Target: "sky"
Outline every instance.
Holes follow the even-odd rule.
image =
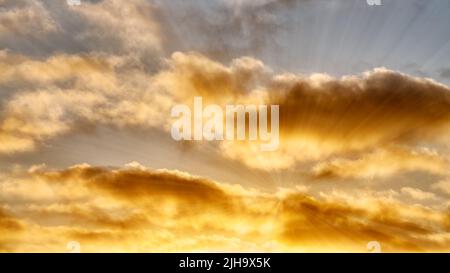
[[[247,252],[369,252],[368,243],[376,241],[384,252],[450,252],[450,37],[450,0],[382,0],[381,6],[369,6],[365,0],[129,0],[81,0],[81,5],[69,5],[66,0],[0,0],[0,252],[67,252],[74,241],[84,252]],[[175,141],[171,136],[171,108],[178,104],[192,105],[196,96],[202,96],[204,104],[280,105],[280,143],[277,151],[261,152],[257,141]]]

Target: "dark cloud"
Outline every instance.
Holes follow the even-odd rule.
[[[206,102],[224,105],[231,102],[235,104],[244,103],[280,104],[280,131],[281,135],[280,150],[299,159],[304,158],[308,159],[321,158],[332,155],[372,150],[398,144],[414,147],[421,141],[432,142],[446,133],[450,124],[450,90],[447,86],[426,78],[419,78],[384,68],[379,68],[357,75],[352,75],[338,78],[323,74],[302,75],[298,74],[278,74],[273,72],[259,60],[246,57],[233,60],[228,66],[215,62],[201,55],[193,53],[174,53],[169,62],[170,66],[156,77],[161,85],[191,104],[193,96],[202,96]],[[245,147],[240,146],[236,148],[239,158],[250,158],[255,157],[246,153]]]
[[[275,50],[278,46],[277,36],[284,28],[286,16],[282,15],[289,10],[296,7],[302,1],[290,0],[266,0],[262,1],[200,1],[194,5],[185,1],[159,2],[161,28],[165,29],[167,46],[170,52],[177,51],[198,51],[217,60],[227,61],[240,56],[256,56],[269,46]],[[184,33],[190,33],[188,37]]]
[[[281,123],[284,128],[293,133],[313,134],[322,139],[336,139],[348,142],[393,142],[408,139],[425,134],[450,122],[450,90],[445,86],[426,80],[411,77],[392,71],[379,69],[364,76],[335,79],[315,80],[311,78],[284,82],[280,81],[281,90],[287,90],[287,92],[281,92],[282,99],[274,99],[279,102],[281,111]],[[278,94],[275,86],[274,97]]]
[[[160,36],[158,23],[155,21],[154,8],[150,2],[144,0],[120,1],[83,1],[81,6],[69,6],[66,1],[32,1],[28,0],[14,1],[4,1],[1,11],[2,17],[0,21],[0,47],[16,53],[42,58],[56,53],[77,54],[94,52],[113,55],[131,55],[149,59],[149,66],[155,67],[158,60],[160,47]]]
[[[232,205],[227,198],[227,194],[215,183],[202,178],[195,177],[185,174],[167,171],[156,171],[142,170],[134,168],[117,171],[105,168],[85,167],[80,166],[59,172],[53,172],[35,173],[40,176],[55,182],[77,183],[77,181],[82,181],[86,187],[93,188],[113,195],[117,198],[133,201],[140,201],[144,202],[150,198],[174,198],[185,203],[190,206],[194,206],[198,203],[202,204],[207,202],[212,207],[217,206],[222,207]]]

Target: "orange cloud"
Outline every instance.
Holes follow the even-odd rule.
[[[304,75],[278,74],[258,60],[248,57],[237,58],[227,66],[195,53],[175,53],[167,60],[165,68],[154,74],[143,71],[130,57],[109,57],[93,55],[79,56],[55,56],[43,61],[32,60],[3,52],[1,69],[10,76],[3,80],[3,86],[37,89],[23,92],[9,98],[3,106],[4,111],[0,124],[0,135],[10,143],[2,147],[2,152],[13,152],[31,149],[39,142],[69,133],[87,124],[91,126],[106,125],[120,127],[156,128],[167,132],[171,125],[170,108],[179,103],[192,103],[194,96],[203,96],[205,104],[212,103],[222,105],[229,103],[260,104],[280,104],[280,146],[278,151],[261,155],[252,143],[236,143],[222,142],[218,146],[224,157],[241,161],[254,168],[285,169],[295,167],[298,163],[336,156],[361,155],[379,148],[388,148],[393,145],[402,145],[415,151],[420,142],[431,143],[442,141],[449,127],[450,88],[429,79],[416,78],[382,68],[359,75],[336,78],[321,74]]]
[[[339,178],[343,179],[348,178],[361,178],[365,179],[370,178],[392,176],[399,172],[423,171],[438,174],[446,174],[449,163],[445,157],[435,152],[425,149],[415,151],[397,147],[391,147],[385,150],[378,150],[372,153],[363,156],[357,159],[335,159],[331,161],[326,161],[318,163],[313,169],[314,178],[325,179]]]
[[[236,185],[224,184],[176,171],[148,169],[137,164],[132,164],[122,168],[92,167],[88,165],[80,165],[62,170],[49,170],[41,167],[31,169],[29,173],[9,178],[7,183],[19,184],[23,187],[7,185],[8,195],[21,196],[21,202],[5,201],[14,220],[21,221],[20,225],[2,215],[2,227],[5,240],[11,248],[3,251],[65,251],[65,243],[77,239],[86,252],[117,251],[190,251],[211,250],[234,251],[348,251],[365,252],[367,241],[379,240],[385,251],[448,251],[449,233],[447,211],[424,206],[410,206],[397,199],[385,199],[366,196],[364,203],[348,198],[344,200],[332,195],[315,196],[292,189],[269,193],[246,189]],[[28,183],[36,187],[32,193],[24,186]],[[21,227],[21,234],[13,231],[15,226]],[[49,239],[57,234],[58,240]]]
[[[169,68],[157,74],[154,79],[158,86],[184,102],[191,103],[193,96],[203,96],[206,103],[224,104],[228,103],[267,104],[280,104],[280,116],[281,144],[278,152],[261,155],[250,143],[222,143],[222,150],[225,156],[242,161],[251,167],[266,169],[267,165],[279,170],[293,167],[298,162],[321,159],[331,156],[370,151],[376,148],[402,144],[414,148],[419,141],[433,142],[448,132],[450,117],[450,89],[446,86],[429,79],[412,77],[401,73],[383,68],[379,68],[362,74],[337,78],[322,74],[303,75],[287,74],[277,74],[258,60],[246,57],[233,60],[228,67],[195,53],[175,53],[169,61]]]

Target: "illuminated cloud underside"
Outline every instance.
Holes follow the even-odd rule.
[[[84,251],[198,251],[202,250],[233,251],[365,251],[366,242],[377,239],[387,251],[421,251],[425,250],[444,251],[449,243],[449,218],[446,212],[422,206],[411,207],[393,198],[376,198],[367,192],[364,201],[348,198],[346,202],[337,194],[315,198],[300,190],[281,190],[272,194],[246,189],[236,185],[227,185],[175,171],[147,169],[135,162],[123,168],[106,168],[81,165],[64,170],[52,170],[37,166],[27,171],[17,172],[6,181],[2,181],[3,188],[1,198],[7,200],[2,209],[0,227],[8,236],[1,239],[0,244],[2,251],[65,251],[65,243],[74,240],[80,242]]]

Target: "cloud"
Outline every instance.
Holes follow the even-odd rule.
[[[316,136],[323,141],[330,141],[346,139],[346,147],[357,149],[387,142],[405,141],[418,136],[422,137],[426,136],[419,128],[429,131],[448,124],[448,111],[450,104],[448,87],[434,82],[430,80],[411,77],[397,72],[380,68],[357,76],[348,76],[338,79],[318,74],[305,77],[280,77],[275,81],[277,89],[287,90],[281,93],[279,101],[284,111],[281,122],[294,134]]]
[[[61,88],[66,86],[83,88],[87,89],[106,90],[113,88],[114,80],[114,66],[119,60],[119,58],[91,55],[55,55],[44,60],[31,58],[21,55],[11,53],[7,51],[1,51],[0,60],[0,65],[4,77],[0,80],[0,84],[15,91],[28,90],[35,88],[50,88],[56,86]]]
[[[1,0],[2,21],[0,23],[0,46],[16,52],[41,57],[63,52],[73,54],[99,52],[116,55],[130,55],[145,62],[148,70],[158,67],[159,58],[178,50],[194,50],[203,52],[218,59],[227,60],[240,56],[259,52],[267,46],[278,46],[276,34],[285,28],[285,13],[303,1],[281,0],[259,1],[201,1],[197,2],[173,1],[169,3],[162,1],[134,0],[124,2],[116,0],[105,1],[97,0],[86,0],[79,6],[70,6],[64,1]],[[189,36],[183,35],[190,32]]]
[[[113,53],[125,55],[129,52],[133,52],[133,54],[146,53],[154,53],[162,50],[162,42],[159,24],[155,19],[155,7],[151,2],[143,0],[121,1],[113,0],[111,1],[99,1],[92,3],[83,3],[83,6],[76,7],[75,10],[86,23],[86,29],[77,35],[76,39],[84,45],[89,44],[97,44],[98,48],[97,50],[92,46],[94,51],[104,51],[113,46]]]
[[[3,112],[0,124],[0,135],[11,144],[1,148],[3,152],[14,152],[32,149],[37,143],[75,131],[88,125],[94,127],[101,125],[117,127],[157,128],[164,131],[168,130],[172,121],[170,114],[171,107],[179,103],[192,104],[194,96],[203,96],[205,104],[280,104],[280,146],[277,152],[260,154],[257,143],[220,143],[219,149],[225,157],[243,162],[250,167],[264,169],[285,169],[294,167],[301,162],[337,157],[359,156],[399,145],[413,151],[422,149],[421,143],[435,143],[443,140],[449,127],[450,91],[448,87],[426,78],[417,78],[382,68],[356,75],[337,78],[322,74],[300,75],[277,73],[257,59],[246,57],[235,59],[227,66],[196,53],[175,53],[167,60],[163,69],[156,73],[147,72],[134,58],[127,56],[106,56],[101,54],[71,55],[58,55],[42,60],[2,51],[0,67],[8,76],[0,80],[0,84],[15,91],[16,95],[10,96],[2,106]],[[383,153],[375,155],[381,163]],[[421,169],[420,164],[408,162]],[[425,162],[424,166],[433,165]]]
[[[445,194],[450,194],[450,179],[445,179],[433,184],[432,187],[433,189],[440,190],[442,192],[447,193]]]
[[[275,50],[280,47],[278,34],[285,29],[286,21],[285,13],[304,1],[281,0],[257,1],[222,1],[200,1],[195,4],[179,1],[169,4],[161,2],[159,6],[161,27],[165,30],[167,45],[173,51],[179,50],[183,51],[192,50],[200,52],[217,60],[227,61],[240,56],[252,56],[260,54],[264,49],[269,47]],[[186,37],[181,34],[190,32],[190,37]]]
[[[25,36],[38,38],[40,35],[51,32],[55,32],[59,30],[57,23],[52,18],[43,5],[38,1],[34,1],[20,0],[16,1],[8,0],[2,0],[0,3],[0,39],[4,39],[7,37],[11,38],[15,36]]]
[[[120,1],[115,0],[107,1],[85,1],[79,6],[69,6],[66,1],[38,1],[22,0],[16,1],[2,0],[1,4],[0,37],[0,43],[1,47],[17,53],[38,57],[45,57],[60,53],[73,54],[102,53],[122,56],[126,55],[144,59],[148,58],[147,68],[156,67],[160,54],[163,50],[162,44],[164,39],[157,19],[156,6],[149,1],[144,0]]]
[[[21,152],[28,151],[34,149],[35,145],[34,140],[29,138],[11,135],[10,133],[0,133],[0,143],[1,141],[0,149],[0,153],[4,153]]]
[[[394,147],[386,150],[378,150],[372,153],[363,155],[360,159],[335,159],[318,163],[313,169],[314,177],[321,179],[328,179],[337,178],[346,179],[350,178],[367,179],[377,177],[385,177],[394,175],[400,172],[405,172],[422,171],[441,175],[447,173],[448,163],[448,159],[432,151],[426,149],[418,150],[410,150],[398,147]]]
[[[4,176],[0,183],[5,190],[0,195],[12,218],[2,216],[2,226],[10,227],[20,220],[23,231],[16,234],[13,228],[5,228],[5,243],[13,247],[6,251],[64,251],[68,241],[77,240],[81,243],[83,251],[91,252],[106,251],[199,251],[205,249],[236,251],[350,251],[365,252],[367,241],[378,240],[386,251],[448,251],[449,230],[446,224],[447,211],[421,205],[411,206],[396,199],[396,194],[388,198],[366,192],[354,193],[353,197],[344,198],[332,193],[316,196],[294,189],[284,189],[271,193],[265,193],[235,185],[226,184],[181,172],[169,170],[153,170],[134,163],[121,168],[105,167],[95,167],[84,164],[61,170],[54,170],[41,166],[31,168],[29,172],[21,172]],[[5,195],[17,197],[8,199]],[[317,248],[319,241],[322,248]],[[409,188],[404,192],[412,192]]]
[[[428,238],[434,232],[441,234],[444,238],[446,233],[444,221],[437,224],[433,218],[424,216],[427,210],[420,208],[408,209],[404,206],[394,201],[384,203],[380,200],[366,199],[366,207],[351,206],[348,201],[341,203],[334,201],[323,202],[303,195],[290,195],[284,202],[283,212],[284,224],[281,237],[286,244],[309,246],[313,249],[319,245],[321,249],[327,249],[327,251],[340,251],[336,246],[337,241],[350,249],[355,245],[374,240],[379,242],[383,247],[383,251],[390,251],[401,249],[405,251],[425,251],[427,245],[433,244],[439,248],[446,248],[438,240],[433,243],[423,238]],[[433,221],[430,226],[427,221]],[[442,215],[439,221],[443,221]],[[438,231],[440,227],[444,231]]]
[[[401,190],[401,192],[410,196],[411,198],[419,200],[432,200],[436,198],[436,196],[434,193],[422,191],[422,190],[409,187],[403,187]]]
[[[223,203],[227,205],[226,193],[214,182],[177,171],[160,170],[152,171],[132,165],[130,167],[120,170],[113,170],[105,168],[97,168],[81,165],[59,172],[44,172],[37,170],[32,173],[48,181],[53,181],[56,183],[85,183],[86,187],[100,190],[112,195],[116,198],[133,201],[132,202],[148,200],[150,198],[175,198],[179,201],[184,201],[192,207],[196,202],[205,202],[211,205]]]
[[[445,135],[449,125],[450,89],[446,86],[425,78],[417,78],[384,68],[380,68],[357,75],[336,78],[323,74],[301,75],[275,73],[268,67],[258,60],[247,57],[236,59],[228,66],[210,60],[198,54],[175,53],[169,61],[169,68],[154,76],[158,85],[187,102],[197,95],[202,96],[207,103],[225,104],[229,103],[280,104],[280,119],[281,143],[279,151],[273,154],[258,155],[260,151],[248,143],[223,143],[222,149],[225,154],[233,159],[242,160],[250,167],[267,166],[275,164],[274,168],[284,169],[295,166],[296,162],[321,159],[332,156],[369,152],[376,148],[394,145],[405,145],[414,148],[420,142],[433,142],[440,136]]]
[[[147,168],[135,163],[122,167],[96,167],[84,164],[61,169],[34,166],[27,172],[18,167],[0,176],[0,251],[66,251],[67,241],[81,241],[83,251],[128,251],[132,252],[165,251],[366,251],[366,243],[377,239],[385,251],[448,251],[450,223],[446,200],[441,196],[450,192],[448,177],[448,134],[450,126],[450,88],[431,79],[415,77],[381,67],[360,74],[335,77],[325,74],[295,74],[278,71],[252,56],[266,57],[263,48],[277,49],[277,40],[285,27],[287,13],[301,1],[206,1],[194,4],[139,0],[125,1],[82,0],[82,5],[72,7],[61,1],[0,0],[0,129],[0,159],[7,164],[35,159],[16,154],[44,149],[58,139],[91,132],[98,128],[129,132],[156,130],[170,138],[170,108],[178,103],[192,104],[194,96],[202,96],[204,104],[280,104],[281,140],[278,151],[262,153],[258,142],[188,143],[189,147],[201,147],[194,157],[206,163],[220,155],[219,163],[242,164],[236,171],[254,168],[258,178],[276,181],[283,187],[270,192],[222,183],[209,178],[173,170]],[[375,187],[390,187],[376,192],[365,180],[373,177],[385,178]],[[169,149],[168,161],[179,155]],[[445,78],[447,70],[441,69],[441,78]],[[179,157],[179,164],[184,164],[185,157]],[[335,183],[348,180],[355,183]]]
[[[34,54],[38,52],[43,51],[53,47],[55,40],[49,37],[56,37],[64,35],[60,24],[46,7],[45,3],[41,1],[23,0],[1,0],[0,5],[0,48],[29,53]]]
[[[0,229],[6,231],[17,231],[22,229],[23,227],[23,225],[15,218],[6,213],[3,209],[0,209]]]
[[[110,125],[119,127],[124,126],[137,126],[145,128],[162,127],[172,100],[163,93],[151,90],[147,83],[151,81],[151,75],[137,68],[123,68],[131,61],[126,57],[110,57],[95,55],[57,55],[43,61],[32,59],[19,55],[2,52],[0,56],[0,68],[7,77],[0,79],[0,85],[12,94],[6,97],[2,106],[2,114],[0,118],[0,136],[4,141],[1,150],[4,154],[35,149],[36,143],[68,133],[86,128],[90,125],[95,128],[96,124]]]
[[[0,237],[0,252],[10,252],[14,250],[13,242],[17,236],[19,236],[21,232],[25,230],[25,224],[19,219],[11,215],[4,209],[0,205],[0,232],[4,235]]]

